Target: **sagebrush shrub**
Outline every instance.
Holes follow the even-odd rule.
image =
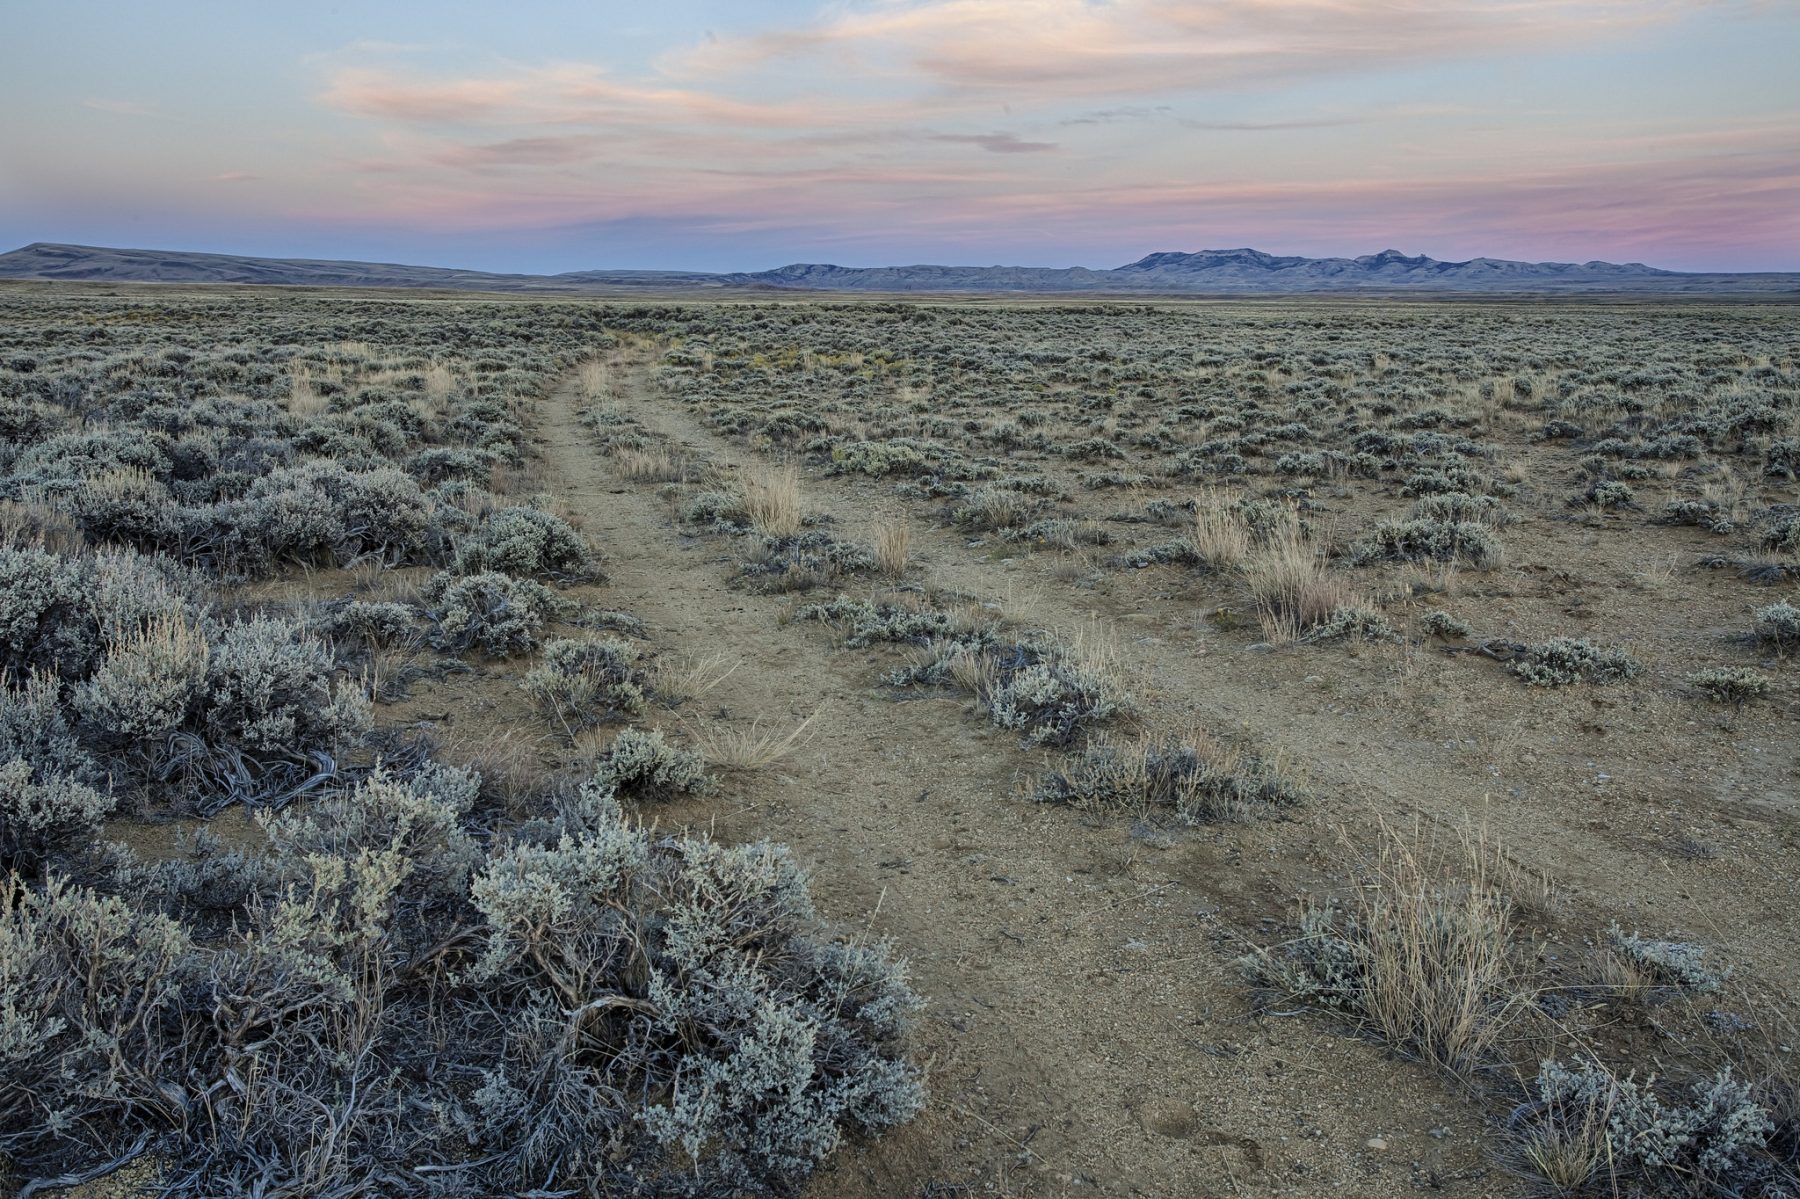
[[[1481,568],[1498,563],[1503,555],[1499,541],[1486,525],[1469,520],[1453,521],[1416,518],[1403,521],[1382,523],[1350,548],[1354,561],[1408,560],[1464,561]]]
[[[0,674],[22,675],[39,669],[67,679],[84,677],[100,650],[98,630],[86,607],[87,581],[78,561],[40,550],[0,548]]]
[[[544,577],[567,581],[593,577],[595,573],[593,554],[585,539],[558,516],[533,507],[517,506],[495,510],[474,531],[457,542],[451,570],[459,574],[500,573],[529,578]]]
[[[334,751],[370,728],[370,715],[366,701],[353,691],[332,692],[333,662],[325,646],[297,622],[261,617],[222,627],[214,638],[207,670],[201,728],[210,747],[236,747],[273,758],[303,757],[310,750]]]
[[[1630,680],[1642,672],[1643,666],[1622,649],[1600,647],[1584,639],[1558,637],[1530,648],[1526,655],[1509,663],[1509,670],[1532,686],[1559,687],[1581,683],[1612,684]]]
[[[554,593],[538,582],[497,572],[486,572],[459,578],[440,572],[426,589],[432,605],[429,614],[437,624],[437,646],[457,652],[477,649],[499,658],[527,652],[538,644],[544,627],[562,608]]]
[[[967,498],[967,502],[951,510],[952,523],[971,531],[1003,530],[1025,524],[1042,506],[1042,501],[1017,490],[1000,486],[982,487]]]
[[[75,691],[72,703],[80,718],[103,740],[117,747],[135,743],[158,743],[184,722],[209,677],[210,648],[204,632],[179,616],[161,616],[139,629],[117,629],[109,639],[107,653],[92,676]]]
[[[1472,626],[1467,622],[1447,612],[1440,610],[1435,610],[1426,614],[1422,622],[1423,627],[1431,635],[1448,640],[1469,638],[1473,632]]]
[[[1461,492],[1446,492],[1421,497],[1414,503],[1413,516],[1418,519],[1450,523],[1475,522],[1494,528],[1510,523],[1510,519],[1499,499],[1489,495],[1471,495]]]
[[[15,758],[0,764],[0,867],[33,872],[52,857],[84,851],[95,843],[103,819],[114,809],[114,798],[63,774],[41,773],[23,758]]]
[[[1114,691],[1109,681],[1059,654],[1021,643],[997,649],[989,657],[978,696],[996,725],[1020,733],[1023,746],[1068,745],[1084,727],[1107,720],[1129,700]]]
[[[1770,677],[1749,667],[1711,667],[1689,674],[1686,681],[1702,694],[1717,703],[1728,703],[1739,708],[1750,700],[1767,694],[1771,687]]]
[[[760,537],[740,567],[740,576],[753,581],[764,591],[795,591],[825,584],[845,574],[872,569],[876,563],[875,555],[866,547],[838,540],[821,531],[810,531],[785,537]]]
[[[70,514],[87,538],[94,542],[114,542],[151,547],[169,544],[177,534],[175,503],[166,485],[140,468],[124,468],[82,480],[64,501]]]
[[[416,611],[410,605],[389,601],[364,601],[352,600],[327,609],[318,622],[321,631],[334,641],[345,642],[362,649],[411,645],[420,639]]]
[[[214,943],[190,938],[182,921],[49,878],[39,888],[0,874],[0,1154],[29,1175],[80,1171],[148,1151],[199,1193],[216,1195],[384,1193],[400,1177],[407,1192],[440,1198],[553,1190],[603,1194],[791,1195],[847,1132],[877,1133],[913,1117],[924,1099],[918,1073],[902,1056],[915,998],[886,950],[833,940],[815,918],[800,871],[781,849],[658,835],[627,823],[607,783],[588,785],[538,831],[499,836],[484,854],[475,830],[475,779],[436,767],[409,776],[381,774],[297,813],[267,819],[266,865],[183,866],[155,887],[191,914],[209,885],[235,897],[245,922]],[[333,1113],[328,1127],[293,1115],[319,1106]]]
[[[1770,1153],[1771,1135],[1778,1129],[1768,1110],[1757,1102],[1750,1086],[1727,1070],[1690,1080],[1684,1088],[1619,1076],[1594,1059],[1581,1059],[1570,1065],[1544,1060],[1535,1080],[1536,1101],[1521,1108],[1514,1126],[1526,1170],[1543,1177],[1552,1163],[1576,1163],[1559,1171],[1577,1175],[1555,1179],[1569,1193],[1580,1195],[1642,1194],[1646,1195],[1729,1194],[1779,1199],[1796,1179],[1792,1161],[1783,1163]]]
[[[1766,552],[1800,556],[1800,515],[1790,515],[1777,520],[1762,532],[1759,541],[1760,548]]]
[[[1715,969],[1706,963],[1707,947],[1695,943],[1645,938],[1634,932],[1628,935],[1615,924],[1608,930],[1607,939],[1612,951],[1627,959],[1635,969],[1648,975],[1659,984],[1699,993],[1715,993],[1721,990],[1729,972]]]
[[[1800,608],[1786,601],[1777,601],[1758,610],[1755,614],[1754,636],[1759,642],[1783,655],[1800,647]]]
[[[309,857],[323,855],[348,860],[368,852],[401,855],[408,865],[399,891],[406,904],[420,911],[459,900],[466,893],[469,880],[481,857],[477,841],[466,825],[478,797],[480,778],[464,769],[433,764],[404,779],[380,772],[354,788],[324,797],[303,809],[260,820],[279,862],[291,867]]]
[[[1574,501],[1578,504],[1584,504],[1604,510],[1614,510],[1635,506],[1635,493],[1629,485],[1622,481],[1614,479],[1603,479],[1594,482]]]
[[[741,533],[751,528],[751,518],[740,493],[710,489],[696,494],[683,506],[681,515],[684,521],[716,531],[733,534]]]
[[[918,443],[898,439],[885,442],[859,442],[835,447],[830,451],[831,473],[858,473],[879,478],[893,474],[916,475],[931,469],[932,460]],[[942,457],[941,452],[932,457]]]
[[[1676,498],[1667,500],[1658,519],[1664,523],[1682,525],[1694,525],[1718,534],[1728,534],[1734,530],[1735,525],[1724,505],[1714,500]]]
[[[125,898],[100,895],[52,875],[41,889],[27,886],[16,874],[0,875],[0,1151],[24,1167],[46,1166],[58,1170],[111,1158],[106,1135],[129,1111],[166,1111],[168,1080],[185,1076],[180,1014],[189,940],[179,925],[166,917],[137,910]]]
[[[893,603],[855,600],[840,594],[831,601],[806,605],[795,612],[795,619],[820,621],[835,624],[846,631],[845,645],[853,648],[878,643],[922,643],[933,638],[954,635],[965,625],[952,614],[938,609],[909,607]]]
[[[647,674],[636,667],[637,652],[619,639],[557,639],[545,643],[537,664],[526,675],[522,685],[539,708],[570,732],[618,718],[640,715],[646,707]]]
[[[590,785],[624,797],[641,800],[663,800],[704,790],[708,784],[704,760],[698,755],[668,743],[660,731],[629,728],[623,730],[596,762]]]
[[[1336,608],[1326,620],[1315,626],[1303,636],[1302,641],[1317,643],[1338,640],[1356,640],[1378,642],[1389,642],[1401,640],[1401,635],[1384,613],[1376,609],[1359,605],[1347,605]]]
[[[74,732],[62,700],[59,682],[52,676],[40,673],[22,678],[0,676],[0,761],[26,760],[40,776],[69,776],[88,783],[96,783],[104,773]]]
[[[1183,740],[1166,736],[1149,736],[1125,744],[1099,738],[1039,780],[1032,798],[1087,809],[1170,810],[1183,822],[1195,824],[1237,819],[1298,803],[1306,792],[1279,761],[1256,754],[1223,748],[1204,737]]]

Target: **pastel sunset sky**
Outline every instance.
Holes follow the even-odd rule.
[[[0,250],[39,240],[536,271],[621,267],[747,270],[796,261],[1116,266],[1151,251],[1247,246],[1291,254],[1361,254],[1389,247],[1440,257],[1639,261],[1681,269],[1800,270],[1800,0],[821,0],[303,3],[81,0],[10,0],[0,41]]]

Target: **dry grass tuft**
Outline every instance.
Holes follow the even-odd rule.
[[[1361,904],[1365,941],[1366,1011],[1389,1044],[1415,1046],[1429,1059],[1454,1070],[1484,1061],[1505,1032],[1523,998],[1515,981],[1511,950],[1510,906],[1490,878],[1491,859],[1484,846],[1468,840],[1460,879],[1433,859],[1430,846],[1396,837],[1385,843],[1371,884],[1364,887]]]
[[[1546,1102],[1546,1110],[1521,1134],[1509,1153],[1518,1174],[1537,1184],[1549,1196],[1619,1195],[1619,1164],[1615,1158],[1610,1131],[1616,1094],[1610,1092],[1601,1103]]]
[[[1241,565],[1242,576],[1251,593],[1265,637],[1274,644],[1286,644],[1299,640],[1306,632],[1327,620],[1338,608],[1355,605],[1360,598],[1348,582],[1330,573],[1326,553],[1296,522],[1280,528]]]
[[[591,403],[600,401],[608,395],[608,378],[605,364],[597,359],[591,359],[578,365],[576,374],[578,391],[583,400]]]
[[[45,504],[30,501],[20,502],[0,499],[0,548],[36,548],[66,555],[78,554],[85,547],[85,538],[70,516]]]
[[[685,464],[679,462],[665,447],[650,449],[622,449],[613,458],[620,473],[628,482],[686,482],[688,472]]]
[[[654,694],[669,708],[703,697],[715,689],[742,666],[742,659],[733,660],[720,650],[704,654],[685,654],[658,663],[655,673]]]
[[[882,521],[875,529],[875,549],[877,565],[882,574],[891,579],[903,578],[908,566],[912,536],[911,526],[903,520]]]
[[[1200,498],[1188,535],[1189,542],[1195,554],[1202,562],[1215,569],[1224,570],[1237,568],[1249,555],[1253,545],[1252,531],[1242,515],[1232,507],[1224,497],[1215,492]]]
[[[988,689],[996,669],[993,655],[990,651],[979,649],[955,639],[933,638],[923,644],[913,647],[909,656],[913,666],[923,669],[941,665],[951,683],[957,687],[975,694],[984,694]]]
[[[1499,884],[1509,867],[1481,833],[1465,831],[1452,846],[1441,846],[1416,829],[1410,838],[1385,830],[1380,849],[1353,896],[1340,907],[1314,907],[1302,914],[1300,939],[1253,956],[1246,964],[1259,980],[1299,998],[1358,1016],[1388,1043],[1462,1076],[1493,1059],[1496,1047],[1511,1035],[1532,1002],[1513,955],[1512,905]]]
[[[455,732],[444,742],[436,756],[438,760],[469,769],[480,775],[482,791],[500,800],[510,814],[520,815],[528,809],[530,799],[538,793],[546,780],[541,750],[542,736],[524,728],[513,727],[496,732],[488,731]]]
[[[784,538],[797,535],[803,527],[798,470],[792,464],[754,468],[745,474],[742,484],[745,510],[754,528],[766,536]]]
[[[1087,618],[1069,627],[1052,631],[1055,641],[1063,650],[1070,662],[1083,673],[1098,683],[1107,694],[1127,698],[1135,689],[1134,671],[1128,666],[1129,659],[1114,627],[1091,613]],[[1131,706],[1128,698],[1124,706]]]
[[[816,724],[823,710],[819,708],[785,732],[775,727],[765,727],[762,718],[756,718],[748,728],[729,728],[715,725],[696,730],[695,737],[708,764],[720,770],[747,772],[764,769],[784,759],[810,742],[817,734]]]
[[[325,415],[328,411],[328,399],[316,390],[310,370],[306,364],[296,361],[289,363],[290,389],[286,407],[294,415],[308,420]]]
[[[491,487],[497,494],[510,496],[552,496],[553,490],[547,466],[541,459],[532,458],[518,464],[501,464],[493,468]],[[558,500],[546,505],[560,508],[558,514],[568,519],[569,507]]]
[[[448,410],[450,398],[455,389],[456,383],[454,375],[448,366],[440,362],[434,362],[424,372],[424,394],[431,413],[438,415],[445,414]]]

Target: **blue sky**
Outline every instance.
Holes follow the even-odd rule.
[[[0,246],[37,240],[419,262],[504,270],[555,271],[605,266],[743,270],[794,261],[1118,264],[1154,250],[1250,245],[1282,253],[1355,254],[1391,247],[1443,257],[1602,258],[1692,269],[1800,269],[1800,5],[1786,0],[861,0],[802,2],[225,4],[14,0],[0,48]]]

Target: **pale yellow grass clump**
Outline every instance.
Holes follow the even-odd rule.
[[[418,647],[411,645],[377,645],[372,648],[360,671],[359,684],[370,700],[379,701],[394,697],[400,689],[396,685],[402,682],[419,657]]]
[[[1387,1043],[1462,1075],[1493,1059],[1494,1050],[1515,1031],[1532,1000],[1515,955],[1511,900],[1501,890],[1510,867],[1481,832],[1466,831],[1447,847],[1418,830],[1406,837],[1383,827],[1380,847],[1353,895],[1339,908],[1313,908],[1304,915],[1302,939],[1251,958],[1252,970],[1266,982],[1285,987],[1298,997],[1316,999],[1358,1014]]]
[[[85,545],[85,538],[69,515],[27,497],[21,502],[0,499],[0,545],[9,548],[37,548],[72,555]]]
[[[140,466],[117,467],[86,479],[81,486],[81,493],[84,499],[124,504],[133,502],[166,503],[169,497],[166,487],[150,472]]]
[[[1252,596],[1265,637],[1273,643],[1282,644],[1298,641],[1307,631],[1327,620],[1338,608],[1357,604],[1359,596],[1348,581],[1330,573],[1325,549],[1295,522],[1280,527],[1239,569]]]
[[[293,415],[309,419],[324,415],[328,410],[328,400],[317,391],[311,371],[305,363],[296,361],[289,364],[290,390],[286,406]]]
[[[1308,531],[1291,505],[1273,529],[1256,530],[1227,497],[1215,492],[1201,497],[1187,539],[1196,556],[1214,569],[1237,573],[1249,590],[1266,639],[1280,645],[1298,640],[1309,630],[1328,619],[1338,608],[1356,604],[1362,599],[1348,581],[1329,571],[1328,546]]]
[[[608,395],[608,376],[605,364],[597,359],[590,359],[580,364],[577,369],[577,386],[580,397],[587,402],[597,402]]]
[[[748,728],[733,728],[715,725],[698,730],[696,736],[702,755],[710,765],[720,770],[747,772],[764,769],[786,758],[818,736],[816,725],[823,709],[818,709],[786,731],[774,725],[766,726],[761,718],[756,718]]]
[[[455,387],[455,378],[449,367],[440,362],[433,362],[424,373],[424,395],[434,411],[441,413],[447,409],[449,399]]]
[[[452,734],[436,754],[440,761],[469,769],[481,776],[483,791],[498,796],[514,813],[522,810],[524,802],[543,785],[542,735],[523,728],[514,727],[501,730],[484,729]]]
[[[995,671],[995,665],[991,653],[952,639],[934,638],[912,649],[910,657],[914,666],[924,669],[942,666],[953,685],[974,694],[982,694],[988,690]]]
[[[896,579],[903,577],[908,566],[912,534],[910,525],[900,520],[883,521],[875,530],[875,549],[877,564],[882,573],[889,578]]]
[[[1252,532],[1241,514],[1230,507],[1227,499],[1216,492],[1200,497],[1188,536],[1189,543],[1198,558],[1207,565],[1220,570],[1235,569],[1249,554],[1253,545]]]
[[[1551,1102],[1521,1136],[1511,1151],[1520,1174],[1539,1180],[1552,1196],[1577,1196],[1594,1194],[1621,1195],[1618,1182],[1621,1163],[1616,1160],[1610,1127],[1620,1091],[1616,1086],[1605,1091],[1599,1102]]]
[[[742,666],[742,659],[733,660],[721,650],[702,654],[686,654],[659,661],[656,666],[654,692],[663,703],[672,708],[709,694]]]
[[[623,477],[631,482],[682,482],[686,480],[688,470],[666,449],[661,447],[649,449],[624,449],[615,454],[614,461]]]
[[[798,535],[803,525],[798,469],[792,464],[757,468],[747,472],[743,480],[744,507],[753,527],[766,536],[782,538]]]
[[[1091,678],[1102,684],[1106,693],[1120,698],[1123,706],[1129,707],[1134,675],[1127,663],[1127,656],[1114,627],[1095,614],[1074,625],[1054,632],[1055,640],[1070,662]]]
[[[1395,839],[1384,849],[1373,884],[1364,888],[1361,907],[1367,939],[1364,950],[1368,1014],[1390,1044],[1415,1046],[1428,1058],[1450,1068],[1464,1068],[1484,1060],[1506,1031],[1524,998],[1513,977],[1510,907],[1490,880],[1486,857],[1471,845],[1462,879],[1445,879],[1422,854],[1422,846]]]

